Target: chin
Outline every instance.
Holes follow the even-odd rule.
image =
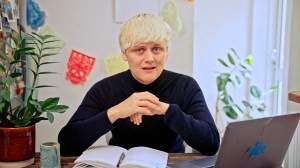
[[[152,79],[146,78],[148,79],[144,79],[140,80],[141,83],[146,85],[149,84],[150,84],[156,80],[158,78],[150,78]]]

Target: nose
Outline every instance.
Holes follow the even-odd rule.
[[[154,56],[152,52],[148,50],[147,51],[145,54],[145,60],[151,62],[149,61],[154,61]]]

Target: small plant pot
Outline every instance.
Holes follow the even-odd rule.
[[[10,128],[0,127],[0,167],[4,165],[8,165],[7,168],[10,165],[15,165],[15,163],[13,162],[20,163],[23,167],[22,163],[28,164],[29,165],[33,163],[35,155],[35,125],[32,125],[32,126],[16,128]]]

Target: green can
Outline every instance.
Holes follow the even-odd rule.
[[[61,168],[60,157],[60,147],[59,143],[55,142],[45,142],[40,145],[40,162],[41,168]]]

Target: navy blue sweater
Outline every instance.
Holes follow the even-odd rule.
[[[216,153],[219,147],[219,134],[209,110],[207,106],[202,92],[196,81],[191,77],[165,70],[162,73],[153,83],[146,85],[142,84],[135,80],[129,70],[104,79],[92,86],[85,96],[81,104],[68,123],[62,129],[59,134],[58,139],[61,146],[61,154],[65,156],[74,156],[79,155],[103,135],[110,131],[112,132],[112,138],[109,142],[110,145],[117,145],[128,149],[137,146],[145,146],[168,152],[184,152],[183,141],[203,154],[212,155]],[[170,104],[170,105],[165,115],[143,116],[141,125],[136,125],[131,122],[129,117],[124,119],[119,119],[112,124],[109,120],[107,114],[107,110],[125,100],[135,92],[142,92],[147,91],[158,97],[160,101]]]

